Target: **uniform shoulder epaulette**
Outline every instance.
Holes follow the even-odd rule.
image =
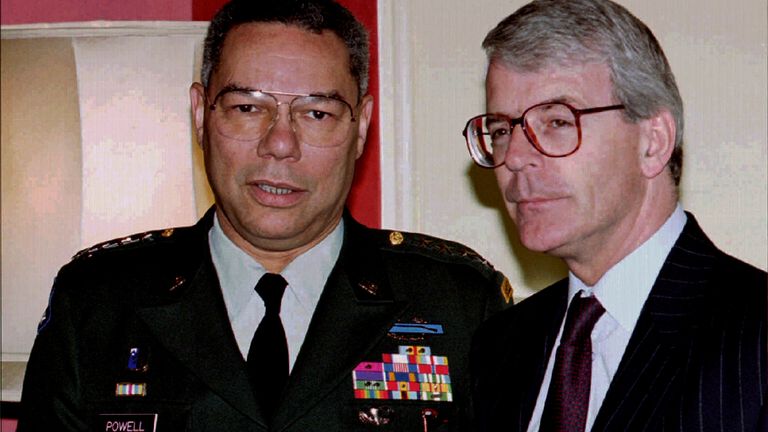
[[[418,254],[440,260],[445,262],[470,265],[485,274],[490,274],[495,272],[493,265],[472,249],[460,243],[439,238],[423,234],[398,231],[387,231],[383,231],[387,237],[385,249],[396,250]]]
[[[131,235],[106,241],[82,250],[78,252],[72,257],[72,261],[90,258],[108,251],[124,250],[141,246],[157,242],[158,240],[171,238],[177,230],[176,228],[167,228],[169,229],[155,230]]]
[[[444,262],[471,266],[498,286],[502,297],[507,304],[511,301],[514,291],[507,277],[495,269],[491,263],[472,249],[460,243],[455,242],[423,234],[398,231],[381,230],[386,237],[384,248],[388,250],[399,251],[427,256]]]

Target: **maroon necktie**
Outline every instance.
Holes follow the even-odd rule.
[[[596,322],[605,311],[595,297],[581,297],[579,292],[575,297],[568,311],[560,344],[557,350],[555,363],[542,417],[540,432],[583,432],[585,428],[589,404],[592,360],[591,332]]]
[[[287,283],[283,277],[278,274],[266,273],[258,282],[255,289],[264,302],[266,311],[265,315],[256,330],[252,339],[247,360],[248,371],[253,389],[267,420],[271,421],[273,417],[289,375],[289,365],[287,341],[284,329],[279,315],[282,297]]]

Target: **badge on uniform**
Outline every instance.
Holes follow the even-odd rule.
[[[138,347],[133,347],[129,349],[129,354],[127,364],[127,369],[132,372],[146,372],[149,368],[146,350]]]
[[[418,317],[414,317],[410,322],[399,322],[392,325],[387,334],[389,337],[402,343],[406,343],[410,345],[418,345],[422,344],[427,336],[440,335],[444,334],[443,326],[440,324],[432,324]]]
[[[353,371],[353,380],[354,398],[359,399],[419,400],[424,401],[437,401],[452,402],[452,390],[447,357],[432,355],[430,347],[402,345],[398,347],[398,352],[382,354],[382,362],[361,362]]]
[[[130,396],[136,396],[141,397],[146,396],[147,387],[146,383],[117,382],[116,385],[115,395],[119,397]]]
[[[129,350],[126,365],[126,370],[130,372],[130,377],[126,376],[129,380],[143,376],[149,369],[147,350],[139,347],[131,347]],[[115,395],[119,397],[133,396],[134,397],[142,397],[146,396],[147,390],[147,384],[144,382],[137,382],[123,381],[116,383]]]
[[[417,334],[424,335],[428,334],[433,335],[439,335],[443,334],[443,326],[440,324],[416,323],[396,323],[390,328],[389,333],[396,334]]]

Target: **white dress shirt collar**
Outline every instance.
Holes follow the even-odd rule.
[[[292,368],[302,344],[314,311],[327,280],[339,256],[344,236],[343,218],[333,231],[317,245],[295,258],[281,273],[288,283],[281,305],[281,315],[289,347],[289,361]],[[267,272],[263,266],[231,241],[222,230],[215,214],[213,226],[209,232],[209,245],[212,259],[220,284],[229,319],[241,352],[246,359],[253,334],[265,312],[263,302],[254,289],[256,282]]]
[[[569,302],[579,290],[583,290],[596,296],[605,309],[607,314],[611,315],[625,330],[631,332],[634,328],[643,306],[671,249],[682,231],[687,219],[682,207],[678,204],[672,214],[656,233],[641,245],[606,272],[600,280],[592,287],[588,287],[577,277],[569,271]]]

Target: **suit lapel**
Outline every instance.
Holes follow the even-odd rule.
[[[478,418],[478,430],[526,431],[530,422],[550,357],[567,305],[568,280],[564,279],[515,305],[510,309],[489,319],[474,336],[472,356],[470,360],[474,382],[473,401]]]
[[[705,318],[703,304],[710,293],[709,281],[711,277],[716,249],[703,233],[692,215],[688,214],[688,222],[665,262],[642,310],[638,321],[594,424],[593,430],[642,429],[648,426],[648,422],[658,417],[653,415],[680,386],[678,378],[680,370],[685,367],[694,342],[693,332]]]
[[[387,333],[390,327],[407,308],[408,302],[395,299],[384,269],[385,264],[370,236],[370,232],[347,217],[345,221],[345,238],[340,257],[327,282],[312,318],[307,334],[290,377],[288,387],[275,421],[275,430],[281,430],[305,414],[345,380],[352,389],[352,371]]]
[[[528,371],[516,376],[521,384],[518,389],[520,393],[520,403],[511,406],[519,406],[520,411],[512,415],[518,419],[519,430],[525,431],[531,419],[546,370],[568,303],[568,283],[566,279],[561,281],[550,290],[552,297],[547,303],[545,311],[551,311],[543,314],[540,308],[528,311],[538,323],[527,329],[516,329],[525,332],[530,336],[526,336],[527,343],[523,347],[515,346],[514,348],[526,363],[521,364],[517,371]],[[537,334],[530,334],[535,330]]]
[[[191,243],[182,253],[187,259],[195,260],[199,263],[189,280],[174,288],[172,294],[176,296],[175,300],[163,305],[139,309],[138,314],[161,344],[215,393],[245,415],[264,425],[248,379],[244,361],[238,349],[231,328],[219,284],[210,256],[207,240],[207,233],[213,215],[211,211],[196,227],[198,232]]]

